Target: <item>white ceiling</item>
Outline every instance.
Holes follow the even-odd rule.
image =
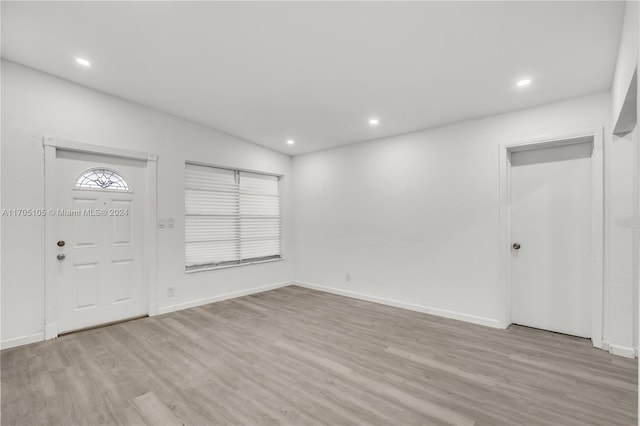
[[[180,116],[291,155],[413,131],[446,123],[533,106],[610,89],[621,30],[624,4],[619,2],[10,2],[2,1],[2,57],[78,83]],[[534,80],[528,88],[517,88],[514,83],[525,76]],[[78,56],[89,59],[93,65],[87,70],[73,61]],[[379,117],[380,125],[372,129],[367,118]],[[289,138],[296,139],[293,147],[284,142]]]

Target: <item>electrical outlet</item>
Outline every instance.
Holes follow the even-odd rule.
[[[175,296],[175,287],[168,287],[167,290],[167,295],[168,297],[172,297]]]
[[[347,281],[351,281],[351,275],[350,273],[346,273],[345,280]]]

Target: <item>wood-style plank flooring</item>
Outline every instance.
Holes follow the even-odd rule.
[[[64,336],[59,339],[1,351],[2,425],[99,425],[103,424],[150,425],[437,425],[636,425],[637,361],[614,356],[591,347],[588,340],[516,326],[497,330],[292,286],[246,297]]]

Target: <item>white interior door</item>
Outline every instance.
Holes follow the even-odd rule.
[[[46,242],[57,246],[57,260],[58,325],[60,333],[143,315],[147,313],[147,294],[143,270],[143,249],[144,199],[146,162],[98,155],[57,150],[55,169],[57,195],[56,200],[56,241]]]
[[[511,188],[512,260],[511,322],[517,324],[584,337],[591,337],[591,223],[591,158],[593,147],[591,143],[569,145],[511,153]]]

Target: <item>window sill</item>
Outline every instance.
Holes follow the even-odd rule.
[[[272,259],[259,261],[228,265],[218,266],[205,267],[189,270],[185,270],[186,274],[198,273],[199,272],[217,270],[233,268],[241,267],[250,265],[254,265],[267,263],[284,261],[284,258],[280,258],[278,259]]]

